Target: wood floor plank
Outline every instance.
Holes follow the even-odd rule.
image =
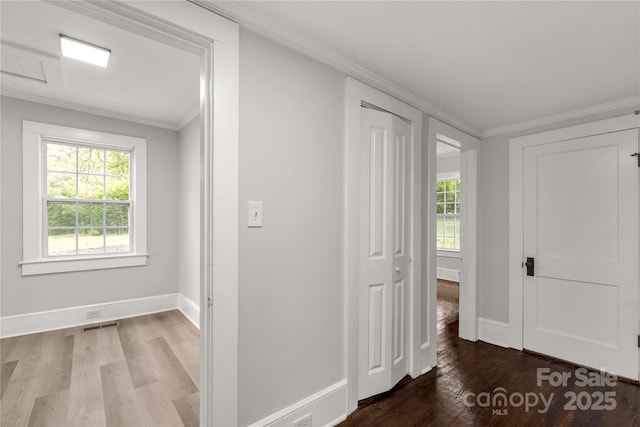
[[[117,330],[127,365],[135,388],[154,383],[158,381],[158,375],[155,370],[155,365],[152,363],[153,359],[146,344],[146,337],[140,333],[136,324],[135,319],[125,319],[120,321]]]
[[[166,315],[148,315],[119,321],[118,326],[85,331],[80,327],[4,339],[0,343],[2,349],[0,423],[2,427],[24,427],[31,425],[75,427],[138,426],[181,426],[184,419],[197,424],[199,413],[199,343],[198,332],[179,311],[173,311]],[[137,376],[138,389],[134,387],[133,376]],[[169,337],[173,345],[169,344],[165,337]]]
[[[199,339],[193,339],[170,347],[173,352],[180,363],[184,368],[195,385],[199,388],[200,372],[199,341]]]
[[[141,411],[145,415],[142,426],[150,427],[165,426],[182,426],[183,422],[166,389],[163,382],[156,383],[141,387],[136,389],[135,392]]]
[[[105,415],[106,425],[116,427],[138,427],[143,424],[136,398],[128,367],[126,361],[122,361],[100,367]]]
[[[100,366],[107,363],[102,363],[104,355],[99,344],[100,330],[91,330],[77,335],[74,351],[70,392],[69,413],[69,419],[75,422],[83,422],[84,419],[93,419],[92,414],[96,412],[104,412]],[[120,360],[124,361],[124,355]]]
[[[68,425],[67,412],[68,406],[69,390],[63,391],[44,396],[39,397],[35,399],[28,423],[29,427],[64,426]]]
[[[9,361],[5,362],[0,365],[0,399],[2,398],[15,369],[18,363],[18,359],[13,361]]]
[[[556,426],[640,426],[640,385],[619,382],[613,387],[577,387],[570,381],[567,386],[537,385],[537,368],[549,368],[551,372],[575,372],[574,366],[511,349],[505,349],[481,342],[474,343],[458,339],[458,316],[454,289],[438,289],[438,316],[438,366],[427,373],[406,383],[389,393],[368,399],[340,425],[344,427],[357,426],[403,427],[408,426]],[[553,394],[551,404],[547,411],[538,411],[543,405],[527,409],[523,406],[506,405],[506,412],[501,415],[491,406],[481,406],[471,398],[472,405],[465,404],[466,393],[491,393],[498,387],[506,388],[508,396],[514,393],[543,393],[547,399]],[[567,401],[563,394],[568,391],[593,393],[599,391],[612,391],[616,393],[617,408],[613,411],[583,410],[567,410],[564,406]]]
[[[185,427],[197,427],[200,425],[199,414],[199,393],[194,393],[175,400],[173,402]]]
[[[106,427],[105,413],[103,409],[88,413],[81,414],[75,417],[69,417],[67,426],[80,427]]]
[[[163,379],[163,382],[170,394],[172,400],[178,399],[184,396],[197,392],[198,388],[177,358],[163,337],[159,337],[148,341],[153,354],[158,363],[159,370],[166,373]]]

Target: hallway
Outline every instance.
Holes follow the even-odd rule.
[[[478,342],[474,343],[458,338],[458,299],[457,284],[438,280],[438,367],[412,381],[406,378],[391,391],[364,401],[340,426],[459,426],[463,425],[482,426],[640,426],[640,386],[620,381],[613,386],[583,385],[580,380],[587,371],[577,371],[576,367],[531,354]],[[568,379],[566,386],[552,386],[546,378],[542,378],[541,386],[537,386],[538,368],[550,373],[564,374]],[[604,396],[610,396],[616,403],[611,402],[603,401]],[[591,372],[589,378],[600,378],[599,374]],[[506,406],[498,397],[506,395]]]

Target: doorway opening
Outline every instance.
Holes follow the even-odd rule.
[[[434,118],[429,118],[428,154],[423,162],[429,166],[427,180],[429,187],[425,190],[428,200],[426,205],[428,212],[426,242],[428,264],[427,279],[424,283],[425,291],[423,302],[427,309],[428,316],[423,318],[423,351],[424,355],[422,371],[426,372],[437,364],[438,345],[438,279],[449,280],[451,286],[441,285],[441,295],[447,287],[446,295],[454,293],[453,283],[458,282],[458,310],[449,310],[448,318],[457,314],[458,337],[472,341],[477,341],[476,286],[476,247],[477,189],[477,160],[480,143],[478,139]]]
[[[105,120],[119,119],[121,126],[136,135],[141,124],[151,129],[149,154],[154,157],[149,170],[156,178],[154,196],[148,198],[149,205],[154,204],[155,210],[149,216],[162,226],[149,229],[149,237],[155,239],[149,247],[150,266],[171,271],[170,275],[157,275],[170,278],[162,289],[152,287],[161,280],[137,280],[148,285],[144,298],[155,298],[154,291],[166,295],[161,307],[146,308],[127,315],[179,307],[190,312],[190,320],[201,323],[201,339],[195,345],[200,354],[200,363],[195,363],[193,376],[201,378],[200,391],[202,401],[200,421],[203,425],[237,425],[237,335],[238,111],[238,25],[189,2],[126,2],[8,2],[23,7],[48,7],[50,14],[33,25],[18,25],[11,45],[14,55],[22,46],[21,53],[12,56],[19,61],[8,70],[4,69],[7,64],[3,56],[3,95],[10,95],[5,86],[7,72],[15,74],[16,70],[30,69],[48,73],[48,79],[22,79],[53,89],[47,93],[27,93],[20,102],[47,104],[46,109],[57,108],[57,115],[74,124],[73,110],[91,114],[88,126],[103,127],[98,116],[105,116]],[[120,45],[112,50],[112,61],[109,69],[99,71],[105,76],[116,76],[125,56],[139,61],[144,54],[155,55],[155,60],[169,60],[169,64],[152,66],[150,71],[137,70],[143,81],[128,91],[116,91],[113,85],[98,85],[107,92],[101,96],[89,88],[79,91],[82,96],[93,95],[95,101],[107,101],[108,105],[84,105],[73,99],[60,99],[64,94],[62,67],[55,42],[62,31],[63,20],[51,18],[65,10],[94,21],[74,30],[74,36],[95,44],[105,34],[126,32],[135,36],[119,37]],[[191,209],[199,212],[200,233],[196,238],[196,256],[200,261],[190,304],[177,303],[175,288],[177,279],[173,262],[178,259],[179,235],[177,173],[174,168],[168,175],[161,172],[177,167],[177,135],[196,115],[200,115],[199,123],[192,121],[190,135],[198,157],[198,183],[193,199],[201,203]],[[146,113],[157,111],[160,104],[155,96],[164,89],[193,94],[194,116],[172,120],[169,126],[158,126],[158,117],[145,117]],[[190,82],[195,90],[176,89],[170,80],[141,96],[135,89],[166,75],[177,80]],[[195,64],[195,73],[188,79],[177,78],[172,69],[187,62]],[[47,42],[24,47],[39,33],[49,37]],[[185,52],[196,61],[186,61],[166,52],[172,50]],[[142,116],[129,110],[136,100],[143,101]],[[106,303],[135,296],[123,294],[105,298]],[[163,112],[175,113],[182,111],[174,101]],[[3,55],[7,28],[3,3]],[[98,73],[85,64],[81,76]],[[164,188],[175,197],[159,201]],[[87,78],[71,78],[66,83],[84,83]],[[140,54],[122,55],[138,47]],[[44,111],[44,106],[32,109],[34,114]],[[95,275],[105,280],[108,271]],[[17,98],[18,88],[14,88],[11,98]],[[22,53],[32,56],[32,60],[22,57]],[[24,33],[24,28],[39,29]],[[81,19],[71,19],[69,26]],[[166,134],[175,131],[174,139]],[[166,150],[159,161],[157,155]],[[116,106],[112,101],[124,101]],[[216,372],[216,384],[211,380]],[[131,116],[143,117],[134,121]]]
[[[436,195],[436,238],[437,260],[437,288],[436,292],[437,304],[438,356],[440,360],[447,346],[443,339],[447,336],[459,336],[459,298],[461,270],[463,267],[460,249],[461,245],[461,208],[462,204],[461,195],[460,164],[461,155],[459,142],[441,135],[437,142],[436,152],[437,156],[436,165],[437,170]]]

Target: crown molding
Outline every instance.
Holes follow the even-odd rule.
[[[485,130],[480,135],[482,139],[494,136],[507,134],[529,130],[540,127],[552,125],[567,121],[618,110],[629,109],[640,109],[640,96],[621,99],[588,107],[548,116],[543,117],[536,119],[517,123],[501,127]]]
[[[177,124],[161,121],[147,119],[140,117],[99,108],[51,98],[37,95],[28,94],[10,89],[2,88],[1,96],[57,107],[104,117],[132,122],[143,125],[155,127],[175,131],[182,129]]]
[[[482,132],[452,115],[438,108],[430,103],[371,71],[306,38],[302,37],[259,15],[235,1],[188,0],[193,3],[218,14],[237,23],[243,27],[273,41],[328,65],[356,79],[406,103],[437,119],[442,121],[476,138]]]

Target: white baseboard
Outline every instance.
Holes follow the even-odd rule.
[[[507,348],[511,347],[509,344],[510,334],[509,324],[489,319],[481,318],[478,318],[478,339],[485,342]]]
[[[103,303],[72,307],[68,308],[3,317],[0,318],[0,339],[15,336],[67,328],[137,316],[179,308],[179,294],[176,293]],[[87,319],[87,311],[100,310],[100,316]]]
[[[291,427],[294,421],[311,413],[312,425],[325,426],[334,426],[346,418],[347,387],[346,380],[342,380],[316,393],[301,400],[250,425],[250,427],[276,426]]]
[[[452,281],[457,282],[461,281],[460,280],[460,271],[458,270],[439,267],[437,267],[437,278],[439,279]]]
[[[178,309],[182,312],[184,316],[188,319],[200,330],[200,324],[199,326],[200,318],[200,307],[195,303],[191,300],[186,297],[182,294],[179,294]]]

